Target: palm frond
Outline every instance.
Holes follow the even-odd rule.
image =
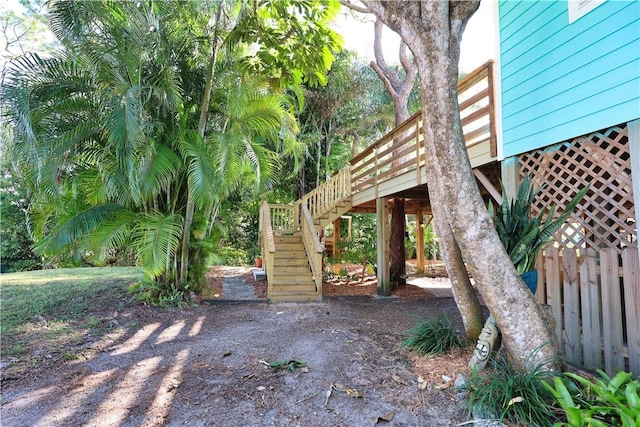
[[[176,252],[181,240],[183,225],[183,218],[179,215],[164,215],[160,213],[147,213],[138,219],[137,223],[133,231],[132,239],[137,249],[139,262],[146,274],[155,277],[159,276],[164,273],[166,266],[170,259],[174,259]]]
[[[122,210],[122,206],[112,203],[91,207],[75,214],[64,222],[58,225],[48,233],[47,237],[40,242],[36,247],[37,251],[42,254],[52,254],[59,253],[73,244],[84,239],[98,228],[108,219]]]

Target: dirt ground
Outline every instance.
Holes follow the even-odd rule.
[[[405,331],[415,323],[418,316],[429,318],[447,314],[458,328],[463,328],[452,298],[433,298],[426,290],[409,285],[398,288],[391,299],[370,298],[362,289],[376,287],[341,284],[325,286],[325,291],[332,296],[321,303],[239,304],[210,303],[183,309],[162,309],[139,305],[128,306],[116,313],[109,307],[101,307],[113,326],[107,334],[100,336],[85,334],[84,340],[76,344],[73,354],[81,356],[68,360],[69,348],[51,352],[41,357],[16,361],[2,371],[1,426],[375,426],[440,426],[455,425],[467,420],[463,399],[452,385],[458,373],[464,372],[470,355],[454,352],[432,358],[419,357],[397,349]],[[209,277],[209,294],[223,300],[219,271],[213,270]],[[306,363],[304,367],[275,370],[266,364],[278,361]],[[350,286],[361,289],[361,296],[346,296]],[[249,269],[246,276],[259,293],[263,283],[253,282]]]

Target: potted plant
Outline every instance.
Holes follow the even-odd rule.
[[[259,256],[256,256],[254,260],[255,266],[255,267],[260,268],[262,268],[263,263],[262,262],[262,257],[258,255]]]
[[[537,194],[543,189],[544,185],[535,191],[530,175],[524,175],[515,198],[510,203],[507,198],[504,184],[501,183],[503,198],[502,205],[496,209],[489,203],[489,213],[493,219],[498,235],[518,273],[532,293],[536,292],[538,277],[535,267],[535,260],[540,250],[552,240],[553,236],[566,221],[572,212],[588,191],[588,185],[578,192],[569,203],[563,213],[553,220],[556,205],[552,206],[548,212],[542,211],[536,216],[531,216],[531,205]],[[499,333],[499,327],[491,314],[481,332],[474,350],[474,354],[469,364],[469,368],[481,370],[485,368],[489,358],[494,349]]]
[[[507,198],[504,185],[502,182],[503,204],[494,210],[493,204],[489,202],[489,213],[493,218],[499,236],[517,271],[534,294],[537,286],[537,273],[535,269],[535,262],[538,252],[547,244],[566,221],[572,212],[588,191],[589,185],[585,186],[575,195],[561,215],[553,219],[556,206],[552,206],[548,212],[542,211],[536,216],[531,215],[531,204],[544,185],[537,190],[533,187],[531,177],[527,174],[522,179],[516,196],[510,203]]]

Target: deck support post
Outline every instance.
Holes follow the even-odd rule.
[[[341,238],[341,217],[338,217],[333,223],[333,238],[332,257],[336,258],[340,253],[341,252],[339,249],[339,245]]]
[[[506,158],[502,161],[502,168],[501,172],[502,178],[502,182],[505,188],[507,195],[508,200],[512,200],[516,196],[518,187],[520,182],[519,171],[519,167],[518,158],[515,156]]]
[[[423,214],[421,210],[418,210],[416,214],[416,245],[417,273],[423,274],[425,270],[424,237],[423,218]]]
[[[376,243],[377,247],[377,269],[378,295],[385,296],[390,296],[390,276],[389,253],[389,226],[388,203],[385,198],[376,198],[376,213],[377,235]]]
[[[630,152],[631,170],[633,189],[633,194],[635,210],[636,224],[640,224],[640,119],[635,120],[627,123],[628,139]],[[638,251],[640,261],[640,250],[639,253]]]

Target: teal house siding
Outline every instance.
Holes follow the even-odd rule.
[[[499,7],[503,145],[504,156],[508,157],[539,148],[640,117],[640,1],[623,1],[609,0],[570,24],[567,0],[545,1],[500,1]]]

